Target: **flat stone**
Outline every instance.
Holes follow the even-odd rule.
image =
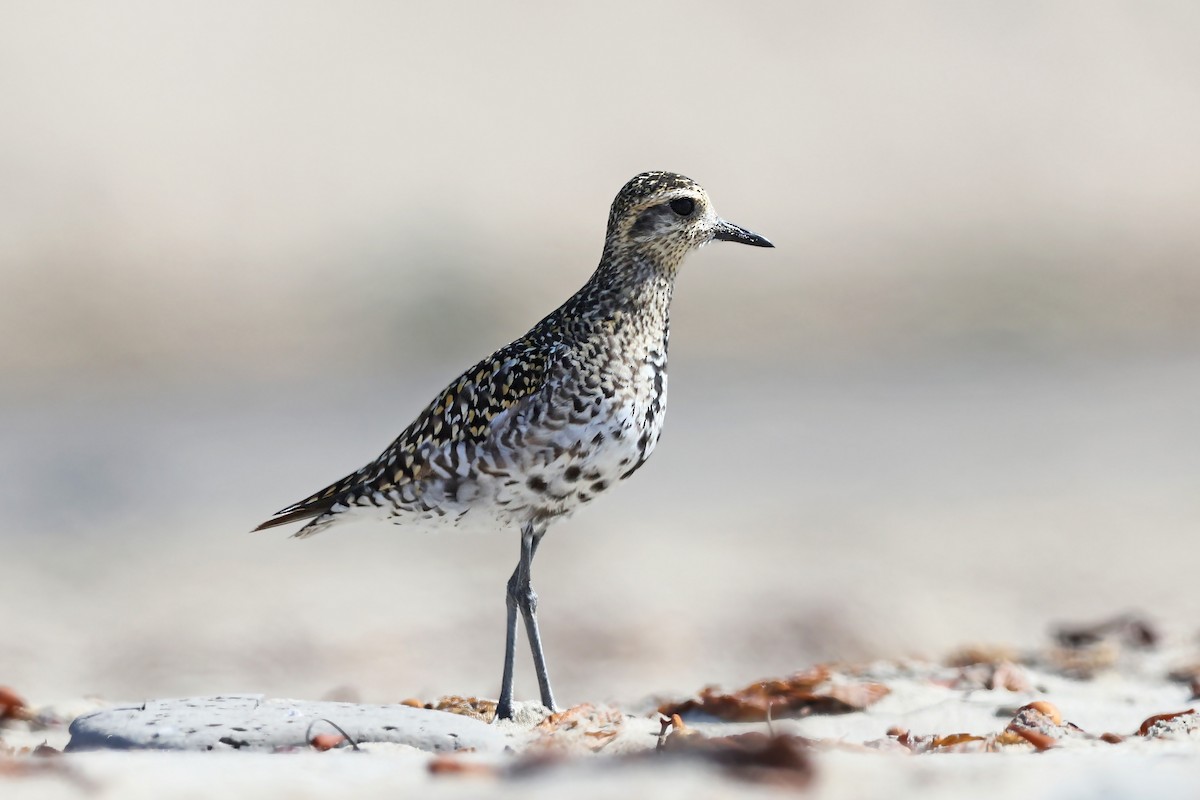
[[[150,749],[207,751],[230,750],[272,751],[307,747],[310,737],[320,733],[339,733],[329,722],[337,724],[356,742],[391,742],[437,752],[464,750],[496,753],[510,744],[509,737],[491,725],[460,715],[402,705],[368,705],[338,702],[318,702],[284,699],[266,699],[261,695],[233,695],[216,697],[152,700],[142,705],[110,708],[81,715],[70,726],[71,738],[65,750],[73,752],[100,749]]]

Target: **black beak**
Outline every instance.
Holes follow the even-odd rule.
[[[764,237],[727,221],[723,220],[718,220],[713,238],[717,240],[735,242],[759,247],[774,248],[773,244]]]

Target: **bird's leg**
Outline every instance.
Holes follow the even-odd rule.
[[[496,719],[512,719],[512,710],[513,679],[517,628],[517,617],[518,607],[516,599],[517,589],[520,579],[521,565],[519,564],[508,581],[506,595],[506,606],[507,612],[505,653],[501,689],[496,714]]]
[[[530,585],[531,562],[545,531],[534,533],[531,527],[526,527],[522,533],[522,548],[521,563],[523,567],[523,586],[519,588],[517,599],[518,605],[524,619],[539,686],[541,703],[552,712],[557,710],[551,688],[536,615],[538,597]]]
[[[548,676],[536,618],[537,596],[530,585],[531,562],[540,542],[542,533],[536,533],[530,525],[522,530],[520,561],[508,582],[506,595],[507,621],[506,649],[501,691],[496,713],[497,719],[511,719],[512,712],[513,673],[517,632],[516,615],[519,610],[524,619],[534,661],[543,705],[554,711],[555,706]]]

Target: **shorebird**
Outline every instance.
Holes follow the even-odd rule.
[[[415,529],[519,530],[521,556],[506,588],[506,644],[497,719],[511,718],[518,611],[524,621],[544,707],[555,710],[536,614],[538,599],[530,584],[531,562],[548,527],[634,473],[644,464],[659,442],[666,405],[669,306],[677,273],[686,254],[716,239],[773,248],[766,238],[717,217],[707,193],[690,178],[657,170],[635,176],[620,191],[612,204],[600,264],[581,289],[524,335],[473,366],[442,391],[372,463],[279,512],[255,531],[310,519],[294,536],[307,537],[349,517],[373,516]]]

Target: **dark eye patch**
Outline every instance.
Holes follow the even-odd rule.
[[[638,236],[650,234],[658,228],[660,223],[664,216],[660,206],[643,212],[638,217],[631,229],[631,233]]]
[[[685,217],[689,216],[695,211],[695,201],[691,198],[678,198],[670,202],[670,207],[677,215]]]

